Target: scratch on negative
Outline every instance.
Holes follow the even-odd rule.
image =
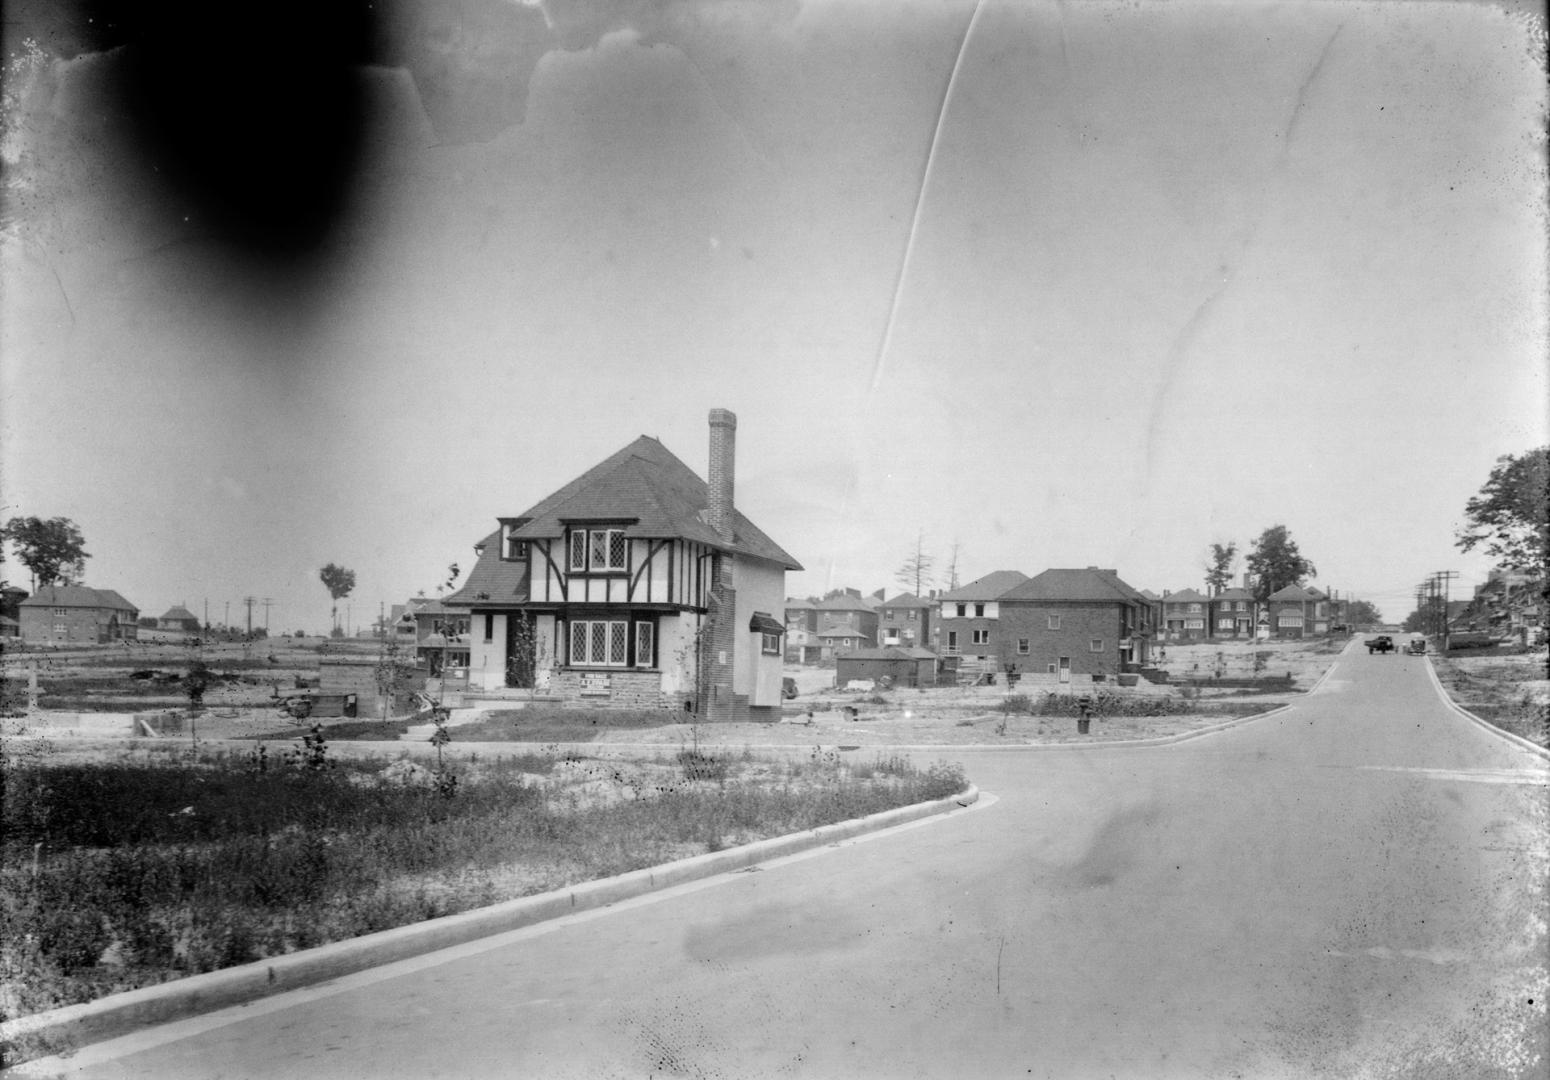
[[[905,249],[899,267],[887,317],[875,361],[869,393],[875,392],[880,384],[904,283],[939,142],[943,124],[967,47],[982,6],[981,0],[977,0],[960,43],[938,112],[906,241]]]

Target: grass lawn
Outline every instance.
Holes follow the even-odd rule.
[[[1514,655],[1438,656],[1432,659],[1438,678],[1455,702],[1492,724],[1550,749],[1550,680],[1547,676],[1547,653],[1541,650]]]
[[[0,1019],[8,1019],[716,850],[953,794],[967,786],[958,766],[917,767],[898,755],[855,761],[830,751],[781,760],[707,749],[667,748],[653,759],[629,761],[567,753],[467,754],[454,765],[402,756],[339,756],[318,738],[291,746],[140,754],[99,761],[53,760],[47,752],[5,759],[3,860],[0,864]],[[0,1047],[13,1063],[47,1047]]]

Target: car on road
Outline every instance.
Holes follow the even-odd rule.
[[[1380,635],[1366,641],[1366,645],[1370,654],[1378,652],[1387,653],[1394,649],[1394,644],[1392,638],[1387,635]]]

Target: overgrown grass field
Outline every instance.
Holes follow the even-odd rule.
[[[750,840],[802,830],[958,792],[966,785],[958,766],[916,767],[898,756],[850,766],[831,752],[789,762],[684,749],[642,767],[554,753],[519,753],[431,768],[400,759],[334,759],[317,728],[309,739],[277,754],[263,744],[243,753],[226,751],[90,764],[8,760],[5,765],[3,864],[0,868],[0,1019],[7,1019],[615,874]]]

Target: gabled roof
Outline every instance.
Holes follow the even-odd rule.
[[[39,587],[37,593],[20,602],[20,607],[74,607],[101,608],[133,612],[139,612],[137,608],[113,590],[91,588],[84,586],[68,586],[50,585]]]
[[[814,609],[822,611],[852,611],[871,612],[876,609],[877,603],[874,599],[866,597],[857,597],[846,594],[828,598],[811,605]]]
[[[1148,604],[1152,602],[1138,591],[1120,579],[1115,571],[1095,568],[1075,569],[1053,568],[1046,570],[1003,594],[1001,598],[1005,602],[1028,601],[1055,601],[1060,602],[1087,601]]]
[[[644,435],[511,520],[518,523],[511,533],[519,539],[543,539],[563,537],[568,521],[624,521],[626,535],[656,538],[682,538],[715,548],[777,562],[788,570],[801,570],[800,565],[734,508],[732,544],[724,543],[707,520],[708,492],[707,484],[656,439]]]
[[[1030,579],[1026,575],[1016,570],[994,571],[957,589],[949,591],[938,596],[938,601],[989,601],[999,599],[1011,589]]]
[[[1253,599],[1253,595],[1251,591],[1241,588],[1236,587],[1223,590],[1212,599],[1221,600],[1249,600]]]
[[[1325,598],[1323,594],[1316,590],[1297,585],[1288,585],[1270,595],[1269,600],[1290,601],[1320,600]]]
[[[1210,598],[1191,588],[1187,588],[1170,594],[1162,598],[1164,603],[1194,602],[1196,603],[1206,601]]]
[[[158,618],[161,620],[182,621],[198,621],[198,617],[191,612],[183,605],[175,605]]]
[[[894,597],[882,602],[877,606],[884,608],[931,608],[935,606],[935,601],[924,599],[912,593],[901,593]]]
[[[937,660],[936,654],[924,648],[890,646],[879,648],[865,648],[855,649],[845,654],[841,659],[852,660]]]
[[[527,560],[509,561],[500,559],[500,530],[498,529],[475,546],[482,548],[461,589],[443,598],[441,602],[448,607],[470,607],[483,604],[507,606],[518,600],[526,600],[528,595]]]
[[[866,637],[867,635],[855,627],[846,625],[839,625],[826,627],[818,631],[816,635],[821,638],[826,637]]]

